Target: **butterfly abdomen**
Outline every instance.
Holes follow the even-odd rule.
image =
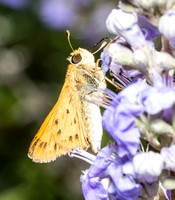
[[[101,149],[101,141],[103,132],[102,125],[102,119],[100,110],[99,106],[91,102],[89,102],[87,101],[84,105],[86,113],[85,119],[86,117],[87,131],[87,137],[93,151],[96,153]]]

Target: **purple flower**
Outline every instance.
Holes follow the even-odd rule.
[[[175,90],[172,88],[165,85],[164,86],[164,81],[160,75],[156,70],[153,70],[153,87],[148,87],[148,89],[143,92],[141,96],[141,101],[143,102],[145,111],[150,114],[153,115],[158,113],[161,111],[171,108],[175,102]]]
[[[143,81],[141,81],[130,85],[113,98],[113,100],[105,111],[103,115],[103,126],[109,134],[117,142],[118,148],[118,152],[119,156],[129,155],[133,155],[137,152],[140,141],[140,134],[139,130],[136,126],[135,121],[135,117],[138,116],[144,112],[144,107],[141,102],[140,104],[139,101],[139,94],[150,86]],[[107,93],[108,95],[108,90]]]
[[[100,56],[102,60],[102,69],[104,74],[106,74],[107,71],[110,70],[110,74],[114,77],[120,82],[123,84],[121,85],[127,86],[130,82],[130,78],[132,78],[141,74],[141,72],[135,69],[126,69],[120,64],[116,64],[118,63],[114,62],[111,56],[109,56],[109,48],[111,48],[111,45],[109,45],[103,49],[103,51]],[[124,38],[118,38],[115,42],[116,44],[127,45],[126,40],[125,42]],[[121,88],[122,86],[118,84]],[[120,55],[117,57],[121,57]],[[117,60],[119,60],[118,58]]]
[[[175,28],[174,24],[175,18],[175,11],[173,10],[169,10],[160,18],[159,23],[159,30],[169,41],[171,46],[175,49]]]
[[[102,149],[103,150],[100,150],[94,162],[93,163],[93,167],[89,169],[89,173],[88,171],[89,177],[100,176],[98,177],[103,176],[104,172],[110,164],[111,162],[110,158],[113,154],[117,152],[117,148],[115,144],[113,143],[110,144]]]
[[[162,148],[161,153],[162,157],[163,155],[164,161],[164,168],[170,170],[175,171],[175,145],[171,145],[173,146],[167,147]]]
[[[144,35],[144,36],[147,41],[152,40],[158,37],[159,35],[160,37],[160,33],[157,27],[152,24],[145,16],[138,15],[138,24],[141,30]]]
[[[136,176],[140,183],[141,182],[146,182],[150,184],[156,182],[158,179],[162,171],[163,167],[163,157],[158,153],[157,153],[150,151],[151,152],[140,153],[136,154],[133,159],[133,164],[134,170],[136,174]]]
[[[105,110],[104,114],[103,115],[103,127],[107,130],[111,137],[113,137],[116,142],[117,142],[119,149],[118,153],[121,156],[128,154],[134,155],[137,152],[139,143],[140,143],[140,139],[139,141],[140,135],[139,131],[135,126],[135,122],[133,116],[135,114],[137,114],[141,112],[141,110],[140,106],[130,104],[127,100],[126,101],[122,101],[118,104],[114,104],[114,101],[111,106],[110,104],[110,109]]]
[[[85,199],[88,200],[94,199],[99,200],[108,200],[112,199],[127,200],[136,200],[139,195],[142,186],[136,183],[133,178],[133,170],[130,170],[132,163],[128,157],[121,158],[116,155],[117,149],[114,143],[113,143],[101,150],[97,155],[95,160],[87,172],[86,170],[81,178],[82,180],[82,188]]]
[[[74,25],[74,24],[76,21],[76,12],[74,7],[72,3],[70,2],[63,1],[59,0],[52,0],[48,1],[46,0],[42,0],[40,11],[41,20],[49,27],[56,29],[64,29],[69,28]]]
[[[102,69],[104,76],[109,69],[110,68],[112,59],[111,58],[107,53],[107,48],[104,48],[103,51],[100,56],[102,60]]]
[[[118,165],[115,164],[115,161],[113,164],[112,162],[110,166],[109,166],[107,171],[108,171],[111,181],[112,179],[113,186],[116,190],[116,195],[117,199],[126,200],[135,200],[137,199],[139,195],[141,190],[141,186],[140,184],[136,184],[135,180],[134,180],[132,175],[124,173],[124,169],[125,163],[122,163]]]
[[[118,146],[118,153],[120,157],[126,155],[130,155],[134,156],[138,150],[138,146],[140,142],[140,131],[135,122],[136,118],[140,117],[141,114],[145,113],[151,115],[159,114],[162,110],[162,118],[168,122],[172,121],[169,116],[167,119],[166,115],[172,112],[170,108],[175,104],[175,92],[172,88],[165,86],[163,80],[160,75],[156,70],[153,70],[153,86],[149,85],[143,81],[136,81],[135,83],[131,84],[117,95],[113,95],[113,100],[112,101],[105,111],[103,115],[103,126],[109,134],[116,142]],[[154,127],[155,131],[159,128]],[[108,90],[106,90],[106,91],[108,95]]]
[[[142,96],[144,105],[145,105],[145,111],[150,114],[153,115],[159,113],[159,112],[169,108],[174,104],[175,104],[175,91],[171,88],[166,87],[158,88],[154,88],[154,87],[149,90],[145,91]]]
[[[29,1],[30,0],[1,0],[0,3],[5,5],[6,6],[7,6],[14,9],[22,9],[26,7],[28,5]]]
[[[117,151],[115,144],[109,144],[111,145],[107,146],[104,148],[98,153],[96,158],[91,166],[88,171],[85,171],[83,176],[81,177],[82,183],[82,188],[84,196],[86,200],[96,199],[102,200],[100,199],[107,200],[108,198],[108,187],[106,190],[105,187],[104,187],[109,178],[108,177],[108,173],[107,175],[106,171],[108,167],[111,163],[110,157]]]
[[[90,178],[88,175],[88,171],[89,170],[85,171],[83,176],[82,177],[82,188],[83,194],[85,198],[85,200],[93,200],[91,199],[98,200],[108,200],[108,193],[103,186],[101,181],[99,181],[99,177]]]

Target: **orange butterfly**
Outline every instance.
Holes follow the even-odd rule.
[[[47,117],[34,138],[30,146],[28,155],[34,162],[45,163],[55,160],[58,157],[65,154],[78,147],[85,149],[87,149],[90,144],[92,149],[96,154],[100,148],[101,144],[102,132],[102,121],[99,106],[91,102],[90,100],[99,96],[103,96],[104,94],[101,88],[105,89],[106,87],[105,78],[100,68],[96,66],[93,54],[85,49],[80,48],[77,50],[73,50],[68,59],[70,63],[68,69],[64,85],[60,94],[59,98],[57,102]]]

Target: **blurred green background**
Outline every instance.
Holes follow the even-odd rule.
[[[0,0],[0,157],[1,161],[0,168],[0,200],[51,200],[62,199],[64,200],[83,199],[81,188],[80,176],[83,170],[89,168],[89,164],[77,159],[72,159],[67,156],[64,156],[49,164],[37,164],[32,162],[27,156],[29,145],[43,121],[57,100],[62,86],[63,85],[68,63],[66,59],[71,51],[65,32],[66,28],[71,31],[71,41],[74,48],[82,47],[89,49],[103,37],[108,35],[105,26],[105,20],[111,9],[115,7],[116,1],[112,0],[105,1],[101,0],[15,0]]]

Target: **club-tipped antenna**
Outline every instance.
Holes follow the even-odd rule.
[[[95,47],[96,49],[96,45],[97,47],[102,41],[106,39],[111,40],[107,37],[102,38],[98,43],[96,43],[90,51],[91,53]],[[96,53],[108,43],[105,41],[104,41],[100,47],[94,52],[91,54],[95,54]]]
[[[97,53],[99,51],[105,46],[107,45],[107,42],[105,40],[96,51],[91,54],[93,54]]]
[[[72,50],[73,52],[74,50],[70,41],[70,31],[68,30],[66,30],[66,32],[69,44]]]

